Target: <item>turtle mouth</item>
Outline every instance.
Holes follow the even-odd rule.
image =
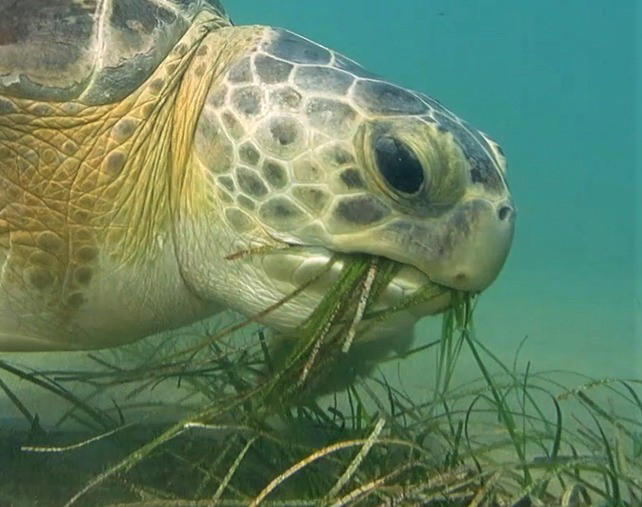
[[[285,249],[279,249],[278,255],[267,255],[263,257],[263,270],[279,286],[280,292],[291,292],[307,285],[306,292],[315,299],[321,297],[329,291],[336,290],[336,283],[344,269],[358,258],[379,258],[382,262],[394,264],[394,274],[381,291],[371,308],[374,313],[393,309],[406,314],[409,319],[416,320],[425,315],[438,313],[445,310],[450,306],[455,288],[435,282],[425,273],[413,265],[395,260],[370,254],[346,253],[333,251],[323,247],[297,244],[289,244]],[[358,298],[360,294],[349,294],[348,297]]]

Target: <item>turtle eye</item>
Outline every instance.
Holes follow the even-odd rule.
[[[421,164],[411,149],[407,147],[404,143],[393,137],[384,135],[377,139],[374,147],[378,169],[390,187],[399,192],[405,194],[415,194],[422,189],[424,182],[424,172]]]

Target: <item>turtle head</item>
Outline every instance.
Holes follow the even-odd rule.
[[[334,254],[364,253],[385,257],[403,264],[396,294],[428,281],[451,288],[475,292],[483,290],[496,278],[507,256],[513,235],[515,211],[505,179],[505,161],[499,146],[482,133],[465,123],[435,100],[380,79],[347,58],[288,31],[266,28],[259,44],[239,57],[212,89],[196,132],[195,149],[220,202],[221,216],[230,239],[224,249],[228,254],[269,241],[302,246],[294,251],[280,251],[249,261],[247,284],[262,287],[252,294],[279,293],[276,301],[292,290],[313,265],[317,267]]]

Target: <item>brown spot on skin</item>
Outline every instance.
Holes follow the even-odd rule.
[[[78,149],[78,145],[73,141],[69,140],[64,143],[62,148],[63,148],[64,153],[68,155],[72,155],[76,153]]]
[[[253,170],[243,167],[236,168],[236,179],[238,184],[242,191],[252,197],[260,198],[267,194],[268,190],[263,182]]]
[[[53,277],[49,271],[43,268],[39,267],[34,267],[25,269],[25,276],[28,283],[34,288],[38,290],[42,290],[52,285],[53,281]]]
[[[240,147],[239,151],[239,155],[240,159],[250,165],[255,166],[259,162],[260,158],[260,154],[256,148],[249,141]]]
[[[360,189],[365,187],[363,180],[359,171],[355,168],[349,168],[341,172],[340,177],[343,182],[348,189]]]
[[[344,222],[361,226],[372,224],[378,222],[390,212],[387,207],[374,197],[366,195],[362,195],[344,199],[339,202],[335,210],[335,215]]]
[[[243,195],[239,195],[237,198],[237,201],[239,205],[247,210],[252,211],[254,211],[256,207],[255,202],[249,198]]]
[[[198,56],[203,56],[207,55],[209,48],[207,45],[202,45],[198,50],[196,54]]]
[[[92,273],[91,269],[85,266],[82,266],[77,268],[74,272],[74,278],[78,284],[85,286],[90,282],[92,277]]]
[[[137,121],[130,118],[123,118],[118,121],[112,130],[112,135],[115,141],[119,143],[122,143],[128,139],[135,132],[137,125]]]
[[[274,188],[283,188],[288,182],[288,178],[287,174],[285,170],[281,165],[276,162],[267,159],[263,165],[262,170],[263,174],[270,185]]]
[[[184,43],[180,43],[175,47],[174,51],[177,55],[182,56],[184,55],[187,49],[187,47]]]
[[[46,251],[51,253],[55,253],[60,252],[63,248],[65,244],[62,238],[56,234],[50,231],[44,231],[37,236],[36,242],[39,247]]]
[[[164,79],[160,78],[156,78],[149,83],[149,88],[152,93],[156,93],[160,92],[163,87],[164,83]]]
[[[84,263],[88,263],[92,261],[96,258],[98,254],[98,250],[94,247],[90,246],[81,246],[75,253],[75,258]]]
[[[204,75],[206,70],[206,66],[204,63],[200,63],[194,70],[194,73],[198,76],[200,77]]]
[[[300,186],[294,188],[292,192],[301,204],[314,212],[321,212],[329,200],[329,195],[320,188],[309,186]]]
[[[36,105],[32,107],[32,112],[39,116],[45,116],[49,115],[53,113],[53,109],[49,105],[41,103]]]
[[[223,121],[228,132],[234,139],[239,139],[244,133],[244,129],[235,117],[229,112],[225,112],[223,115]]]
[[[104,166],[105,170],[110,176],[115,177],[119,175],[123,168],[126,162],[126,158],[124,154],[120,152],[113,152],[107,156]]]
[[[48,148],[44,150],[41,156],[42,161],[46,164],[49,165],[53,164],[57,159],[58,158],[56,152],[53,150]]]
[[[145,104],[141,107],[142,113],[145,118],[149,118],[155,110],[156,104],[155,102],[150,102]]]
[[[82,306],[85,302],[85,298],[83,294],[79,292],[77,292],[70,295],[67,300],[67,304],[70,308],[75,309],[77,309]]]
[[[48,267],[54,265],[56,262],[56,258],[52,255],[46,252],[42,251],[37,251],[30,254],[28,260],[28,264],[32,265],[36,265]]]

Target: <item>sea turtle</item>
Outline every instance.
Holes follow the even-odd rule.
[[[287,30],[264,26],[234,26],[217,0],[0,0],[0,350],[18,351],[98,348],[124,343],[212,315],[228,307],[255,316],[289,294],[325,266],[334,253],[340,256],[326,277],[329,281],[354,252],[386,257],[403,265],[381,297],[391,304],[427,283],[478,292],[494,281],[508,253],[514,226],[514,209],[505,178],[505,161],[498,145],[431,98],[394,85],[374,75],[346,57]],[[261,315],[260,321],[279,330],[293,330],[312,310],[330,283],[322,280],[274,310]],[[443,309],[446,299],[412,311],[411,319]]]

